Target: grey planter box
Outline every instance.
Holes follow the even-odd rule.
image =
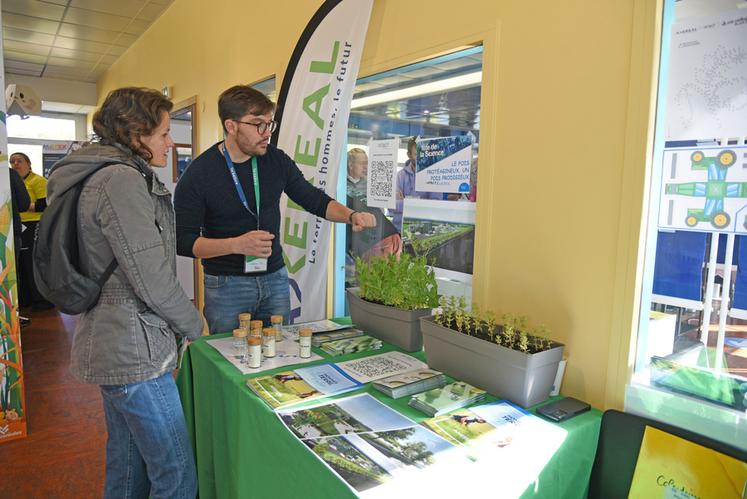
[[[549,396],[564,348],[561,344],[549,350],[533,354],[528,354],[473,337],[436,324],[433,317],[421,318],[421,328],[423,335],[427,360],[430,367],[483,389],[497,397],[507,399],[525,408],[535,405],[546,400]]]
[[[408,352],[422,351],[423,341],[420,327],[419,318],[432,315],[432,308],[418,309],[409,311],[365,301],[358,296],[358,288],[348,288],[347,293],[349,309],[352,321],[356,326],[372,336],[397,346]]]

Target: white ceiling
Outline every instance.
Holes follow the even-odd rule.
[[[165,10],[174,0],[2,0],[2,25],[5,72],[11,74],[62,79],[94,83],[135,41]]]

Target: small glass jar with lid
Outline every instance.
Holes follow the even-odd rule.
[[[242,364],[246,362],[247,350],[247,333],[245,329],[241,328],[233,329],[233,341],[232,343],[235,357],[239,360]]]
[[[239,321],[239,327],[243,328],[247,331],[247,335],[251,330],[251,314],[246,312],[245,313],[241,313],[238,315]]]
[[[311,328],[301,328],[299,331],[299,356],[302,358],[307,358],[311,357],[311,342],[312,332]]]
[[[261,337],[262,335],[263,323],[261,320],[251,320],[250,323],[250,327],[249,334],[252,336],[256,336]]]
[[[262,339],[257,336],[250,336],[247,338],[248,348],[248,359],[247,363],[249,368],[258,368],[261,366],[262,354]]]
[[[271,327],[262,329],[262,353],[265,358],[270,358],[275,357],[276,353],[275,335],[276,333],[275,329]]]
[[[271,315],[271,326],[275,329],[276,333],[276,342],[283,341],[283,332],[282,328],[283,324],[283,315]]]

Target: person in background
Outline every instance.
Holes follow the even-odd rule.
[[[381,209],[367,206],[367,192],[368,158],[367,154],[362,148],[353,148],[348,151],[347,160],[347,206],[355,211],[361,211],[370,213],[376,218],[376,228],[360,232],[353,232],[349,226],[347,230],[346,287],[354,286],[356,282],[354,267],[354,257],[361,257],[365,260],[375,256],[400,255],[402,251],[402,240],[401,236],[390,220],[386,217]]]
[[[282,315],[286,324],[290,319],[290,303],[289,280],[280,243],[280,200],[283,193],[292,201],[310,213],[330,221],[350,224],[355,232],[375,226],[376,220],[372,214],[349,209],[306,180],[295,162],[284,152],[269,143],[277,124],[274,120],[275,105],[262,93],[246,85],[237,85],[226,90],[219,96],[218,109],[226,140],[215,144],[193,160],[176,185],[174,201],[177,229],[177,250],[180,255],[202,259],[204,271],[204,312],[211,333],[229,332],[238,326],[238,313],[249,312],[256,319],[268,322],[271,315]],[[247,263],[245,256],[255,257]]]
[[[353,148],[348,151],[347,158],[347,195],[352,198],[365,200],[367,193],[368,159],[367,154],[362,148]]]
[[[404,198],[414,198],[440,200],[444,199],[444,193],[424,192],[416,191],[416,153],[417,145],[416,138],[412,137],[408,142],[407,149],[407,160],[403,169],[398,172],[396,182],[396,208],[388,213],[393,216],[393,224],[400,233],[402,232]]]
[[[14,169],[9,168],[10,191],[11,197],[14,240],[14,247],[16,270],[16,277],[19,284],[22,278],[18,270],[20,261],[20,254],[22,243],[22,224],[20,216],[20,212],[28,210],[30,205],[30,198],[22,178]],[[22,327],[27,326],[31,322],[29,318],[19,315],[19,320]]]
[[[31,168],[31,161],[25,153],[17,152],[10,155],[9,162],[12,168],[20,175],[23,180],[30,199],[30,204],[27,210],[21,212],[22,231],[21,238],[20,264],[17,266],[19,278],[19,306],[24,307],[30,306],[35,310],[51,309],[54,305],[47,301],[38,290],[35,283],[33,273],[33,251],[36,229],[43,212],[47,205],[47,196],[46,191],[47,181],[44,177],[33,172]]]
[[[176,366],[178,340],[196,340],[201,334],[205,322],[177,282],[174,214],[169,191],[159,180],[151,167],[165,167],[173,142],[170,135],[170,101],[156,90],[130,87],[113,90],[93,116],[93,128],[98,141],[73,152],[54,165],[49,177],[49,198],[52,205],[57,195],[85,180],[78,204],[78,232],[81,272],[90,276],[101,276],[114,259],[117,266],[102,288],[98,303],[90,310],[81,315],[74,333],[71,356],[71,371],[80,381],[100,385],[107,428],[105,498],[194,498],[197,493],[197,474],[180,399],[172,373]]]

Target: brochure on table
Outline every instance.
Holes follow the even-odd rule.
[[[251,368],[246,364],[242,364],[239,358],[236,356],[232,337],[207,340],[207,343],[214,348],[243,374],[252,374],[288,365],[305,363],[323,359],[313,352],[309,358],[301,358],[299,355],[299,347],[298,343],[287,338],[283,341],[276,344],[276,356],[271,358],[263,358],[260,368]]]
[[[362,497],[463,497],[469,493],[483,498],[486,490],[494,490],[499,483],[502,497],[518,496],[531,484],[565,437],[565,431],[521,410],[507,402],[498,402],[460,411],[454,416],[443,416],[429,421],[430,426],[417,424],[367,394],[363,394],[294,410],[276,410],[282,421],[316,456],[357,494]]]
[[[355,328],[350,328],[343,330],[334,332],[313,334],[311,341],[312,346],[318,347],[324,343],[334,341],[358,337],[365,335],[362,330]]]
[[[336,365],[344,372],[361,383],[365,383],[397,374],[401,374],[419,368],[428,368],[427,364],[409,355],[396,351],[385,353],[339,363]]]
[[[335,331],[351,328],[351,324],[346,325],[340,324],[330,320],[323,320],[314,321],[298,324],[286,325],[282,327],[284,338],[289,338],[293,340],[297,340],[299,330],[303,328],[309,328],[312,330],[312,334]]]
[[[383,344],[382,340],[366,335],[356,337],[340,339],[322,343],[320,347],[322,351],[332,356],[340,356],[358,352],[362,352],[378,350],[382,348]]]
[[[334,364],[324,364],[315,366],[258,377],[247,380],[247,386],[273,408],[283,407],[329,395],[338,394],[354,390],[363,386],[338,369]]]

